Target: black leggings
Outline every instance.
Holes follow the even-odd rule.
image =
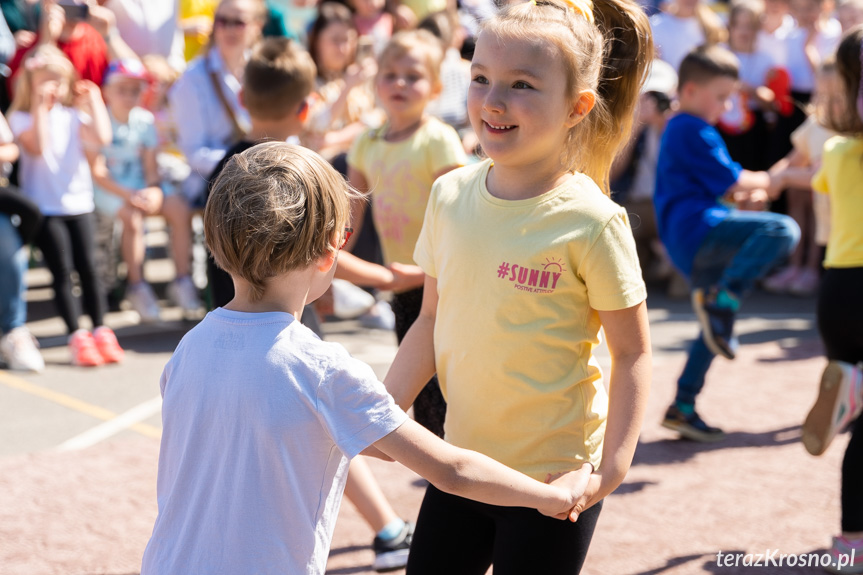
[[[85,311],[90,317],[94,328],[102,325],[107,306],[105,295],[97,277],[94,256],[95,252],[94,233],[94,218],[92,213],[73,216],[46,216],[36,240],[37,244],[53,277],[53,287],[56,306],[70,333],[78,329],[80,312],[78,301],[74,296],[71,275],[73,269],[77,271],[82,292]]]
[[[863,305],[860,298],[863,293],[863,267],[851,268],[830,268],[825,271],[820,286],[817,311],[819,332],[824,343],[827,358],[854,364],[863,361]],[[845,453],[842,468],[842,491],[841,495],[842,513],[841,522],[843,532],[863,532],[863,426],[859,417],[852,425],[852,436]]]
[[[414,416],[416,421],[440,437],[444,438],[444,425],[446,413],[446,404],[441,391],[437,377],[433,376],[419,394],[413,404]],[[399,345],[420,314],[423,295],[423,287],[393,295],[391,306],[395,317],[395,330]]]
[[[574,575],[580,572],[590,544],[602,506],[602,501],[581,514],[575,523],[546,517],[534,509],[518,507],[500,507],[477,502],[445,493],[429,484],[421,507],[407,565],[407,575],[484,575],[493,563],[495,575],[522,575],[526,574],[559,575]]]

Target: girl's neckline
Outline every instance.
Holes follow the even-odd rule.
[[[512,199],[496,196],[489,190],[488,183],[489,176],[495,163],[491,160],[489,160],[483,167],[483,172],[479,182],[481,196],[489,202],[498,206],[515,208],[519,207],[535,205],[549,200],[557,196],[563,191],[573,185],[580,175],[576,172],[573,172],[565,179],[544,192],[529,197]]]
[[[414,135],[425,122],[427,119],[424,115],[422,118],[410,125],[394,132],[389,130],[389,124],[385,124],[381,131],[381,139],[386,142],[391,143],[397,143],[408,139]]]

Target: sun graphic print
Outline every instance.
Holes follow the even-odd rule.
[[[549,271],[550,268],[558,268],[555,270],[559,273],[563,273],[565,270],[564,264],[562,259],[554,259],[546,258],[546,262],[543,266],[543,271]]]

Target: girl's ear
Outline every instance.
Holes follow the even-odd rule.
[[[578,95],[573,105],[567,120],[567,127],[571,128],[581,122],[592,109],[596,102],[596,93],[592,90],[583,90]]]

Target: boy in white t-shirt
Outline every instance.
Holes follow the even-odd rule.
[[[340,249],[349,234],[350,190],[342,177],[320,157],[306,148],[278,142],[263,143],[231,158],[214,184],[204,215],[206,240],[218,265],[231,273],[236,295],[225,307],[214,310],[184,337],[162,374],[163,428],[158,477],[159,514],[143,558],[142,575],[202,573],[241,574],[292,573],[323,574],[350,458],[371,447],[417,472],[444,491],[496,505],[533,508],[565,520],[586,487],[569,478],[583,476],[572,473],[547,486],[478,453],[450,446],[412,420],[398,407],[368,366],[351,358],[339,344],[323,342],[299,321],[305,304],[319,297],[331,283]]]

